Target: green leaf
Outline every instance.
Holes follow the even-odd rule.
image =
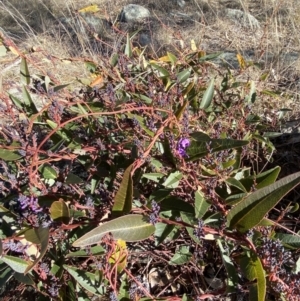
[[[80,250],[73,252],[70,253],[65,256],[66,258],[73,257],[90,257],[91,253],[94,256],[102,255],[105,254],[106,251],[105,250],[102,246],[98,245],[97,246],[91,247],[89,251],[88,252],[85,250]]]
[[[179,248],[171,259],[170,258],[169,264],[174,265],[181,265],[187,263],[191,259],[192,255],[190,251],[189,250],[189,246],[180,246]]]
[[[95,274],[75,268],[71,266],[65,265],[63,265],[64,268],[76,281],[81,286],[88,291],[96,295],[102,295],[105,293],[105,289],[103,285],[101,285],[101,282],[97,281],[97,278]]]
[[[224,181],[229,185],[235,187],[244,192],[247,193],[247,191],[245,187],[243,186],[241,182],[234,178],[228,178]]]
[[[57,130],[56,132],[60,137],[69,142],[72,140],[68,137],[72,137],[72,136],[69,132],[64,129],[59,129],[61,130]],[[57,129],[58,127],[58,125],[54,122],[51,120],[46,120],[47,124],[53,129]]]
[[[6,266],[7,267],[3,270],[1,270],[0,275],[0,288],[2,289],[13,276],[15,272],[10,268]],[[0,261],[1,263],[1,259]]]
[[[210,83],[203,96],[202,100],[200,104],[200,109],[202,109],[203,110],[208,108],[211,104],[214,94],[214,79],[212,79]]]
[[[253,104],[255,102],[257,94],[256,91],[255,82],[253,81],[251,81],[250,91],[249,94],[246,98],[246,99],[249,104]]]
[[[172,191],[172,189],[158,189],[160,190],[153,191],[150,197],[149,196],[149,200],[153,200],[153,198],[156,202],[160,202],[161,201],[168,196],[169,196]]]
[[[217,239],[217,241],[220,251],[222,259],[228,275],[227,282],[227,292],[235,292],[237,287],[239,278],[237,272],[237,270],[228,253],[228,249],[225,250],[225,249],[222,244],[220,239]]]
[[[22,88],[23,103],[25,104],[25,105],[27,113],[32,114],[30,115],[38,113],[38,111],[28,91],[24,85]]]
[[[68,206],[66,204],[63,199],[59,199],[58,201],[54,201],[51,206],[49,210],[51,218],[56,222],[61,222],[65,224],[68,224],[70,219],[70,214]]]
[[[0,159],[4,160],[5,161],[15,161],[21,158],[22,156],[16,152],[12,151],[13,150],[4,149],[0,149]]]
[[[56,179],[58,175],[57,174],[56,170],[49,165],[50,164],[44,164],[39,167],[39,170],[42,174],[45,179]]]
[[[41,227],[33,229],[34,233],[32,234],[35,235],[37,240],[40,242],[40,252],[39,256],[35,259],[33,263],[29,264],[31,265],[27,267],[24,273],[25,274],[26,274],[33,269],[36,264],[43,258],[46,253],[48,248],[49,234],[49,230],[48,228],[44,228]],[[30,233],[25,234],[25,238],[30,241],[29,237]]]
[[[126,56],[130,57],[128,58],[132,57],[132,47],[130,37],[128,33],[127,32],[127,37],[125,49],[125,52],[124,52]]]
[[[116,194],[112,211],[113,216],[118,216],[126,214],[130,212],[132,207],[133,191],[133,183],[131,174],[132,166],[131,164],[125,171],[123,177],[122,181],[117,193]]]
[[[21,82],[22,84],[27,85],[30,83],[30,75],[26,59],[24,58],[22,58],[20,66],[20,70]]]
[[[28,267],[30,263],[20,258],[12,256],[6,255],[5,255],[1,258],[0,262],[5,262],[10,268],[16,272],[20,273],[24,273]]]
[[[112,67],[115,67],[117,64],[119,59],[119,55],[117,53],[113,53],[110,58],[110,63]]]
[[[271,209],[275,207],[278,202],[290,191],[299,184],[300,180],[300,172],[288,176],[268,186],[255,191],[231,209],[227,217],[227,225],[232,228],[237,228],[241,232],[245,232],[258,224]]]
[[[162,211],[172,210],[175,211],[183,212],[194,213],[194,207],[190,204],[187,202],[186,202],[178,197],[174,196],[170,196],[165,198],[159,203]]]
[[[197,219],[201,219],[205,214],[210,206],[210,204],[206,201],[203,193],[198,191],[196,191],[195,194],[195,216]]]
[[[20,99],[11,94],[9,94],[10,99],[11,99],[16,107],[21,110],[23,109],[22,102]]]
[[[5,46],[4,45],[0,45],[0,57],[3,56],[5,56],[7,54],[7,50]]]
[[[300,271],[300,256],[295,264],[294,269],[293,270],[294,274],[298,274]]]
[[[146,173],[141,177],[146,178],[153,181],[157,183],[159,183],[162,177],[163,178],[165,175],[162,173]]]
[[[228,149],[238,148],[246,145],[250,142],[245,140],[223,139],[210,139],[208,142],[207,140],[201,141],[191,141],[191,144],[187,149],[188,158],[185,160],[189,161],[193,161],[198,159],[206,155],[210,152],[212,153]]]
[[[78,176],[70,172],[67,176],[67,177],[65,181],[66,184],[79,184],[83,182],[83,180]]]
[[[162,77],[168,77],[170,75],[168,71],[166,71],[168,70],[160,66],[155,63],[152,63],[151,61],[150,65],[159,72],[159,76]]]
[[[31,277],[29,276],[31,275],[23,275],[25,274],[15,272],[14,274],[14,278],[20,282],[27,285],[33,285],[31,286],[35,285],[35,283]]]
[[[256,294],[255,299],[251,299],[251,300],[256,301],[265,301],[266,289],[266,282],[265,273],[263,267],[259,258],[254,254],[252,254],[251,258],[247,256],[243,256],[241,259],[240,266],[244,275],[249,281],[253,281],[256,280],[255,289]]]
[[[175,172],[170,174],[166,180],[163,184],[166,188],[177,188],[179,184],[179,183],[183,176],[181,172],[177,171]]]
[[[191,73],[191,68],[187,68],[189,69],[186,69],[177,74],[177,80],[179,83],[183,83],[184,82],[190,77]]]
[[[146,221],[146,218],[142,215],[125,215],[127,216],[120,217],[103,224],[97,227],[80,238],[73,243],[73,247],[83,247],[95,244],[100,242],[103,236],[109,233],[113,235],[114,239],[121,239],[128,242],[139,241],[143,240],[147,238],[152,235],[155,229],[153,225]]]
[[[267,186],[275,182],[278,176],[281,169],[278,165],[277,167],[273,168],[262,173],[261,173],[255,177],[255,182],[257,183],[256,188],[257,189],[259,189]]]
[[[154,234],[155,240],[155,245],[157,246],[163,242],[172,232],[175,228],[175,225],[171,225],[159,222],[155,224],[155,230]]]
[[[275,238],[279,239],[282,243],[282,244],[290,246],[294,248],[300,248],[300,235],[298,234],[295,235],[282,233],[276,233],[275,236]]]
[[[175,66],[175,64],[177,61],[178,60],[176,56],[169,52],[167,52],[167,55],[169,59],[173,66],[174,64]]]

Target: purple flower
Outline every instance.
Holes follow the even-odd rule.
[[[187,138],[181,138],[178,143],[177,148],[177,150],[180,156],[185,157],[189,156],[186,153],[186,149],[190,144],[190,140]]]
[[[38,199],[32,196],[30,197],[22,195],[20,195],[18,199],[20,203],[21,207],[23,210],[27,208],[32,210],[33,212],[37,213],[42,211],[42,207],[41,209],[38,203]]]

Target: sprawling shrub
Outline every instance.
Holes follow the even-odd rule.
[[[85,85],[79,93],[70,94],[64,85],[57,85],[48,75],[30,76],[27,56],[22,53],[21,76],[23,95],[21,99],[14,95],[2,97],[1,112],[8,122],[2,125],[0,134],[1,204],[1,276],[2,296],[20,298],[21,292],[39,300],[96,300],[96,296],[109,296],[114,300],[146,300],[172,298],[187,300],[222,299],[231,294],[248,296],[252,300],[265,300],[267,295],[286,300],[299,300],[299,261],[294,250],[299,248],[299,235],[291,230],[297,218],[292,214],[298,207],[280,200],[299,183],[300,174],[296,173],[276,181],[280,170],[279,166],[266,169],[275,149],[268,137],[269,126],[262,115],[257,114],[255,106],[262,96],[253,83],[241,80],[228,70],[222,70],[210,62],[219,54],[208,55],[198,50],[175,56],[171,52],[156,60],[147,59],[138,49],[132,49],[129,37],[124,52],[114,53],[109,61],[85,62],[92,78],[80,81]],[[46,105],[40,106],[35,99],[46,99]],[[284,217],[290,224],[280,225]]]

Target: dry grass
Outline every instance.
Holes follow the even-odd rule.
[[[186,50],[189,46],[192,38],[199,48],[209,52],[222,50],[239,52],[246,55],[250,50],[254,55],[254,60],[262,64],[262,69],[248,72],[251,79],[257,79],[260,73],[272,70],[268,85],[275,88],[283,82],[291,97],[280,99],[280,106],[285,105],[297,107],[299,88],[296,83],[300,74],[300,59],[289,60],[285,59],[292,53],[300,54],[300,37],[298,33],[300,29],[300,9],[297,4],[297,0],[237,0],[233,1],[225,0],[186,0],[186,6],[181,9],[174,3],[169,0],[137,0],[133,1],[125,0],[101,0],[88,2],[84,0],[31,0],[27,1],[9,0],[1,0],[0,5],[0,25],[5,31],[22,49],[39,48],[51,55],[60,58],[74,57],[98,60],[101,56],[109,55],[111,51],[118,48],[127,30],[140,30],[140,33],[146,32],[152,34],[153,44],[151,54],[159,56],[167,50],[183,52],[182,44]],[[92,3],[99,5],[100,9],[99,16],[118,26],[120,31],[108,39],[102,44],[86,36],[85,23],[80,19],[76,18],[76,10]],[[130,3],[140,4],[149,8],[153,17],[148,23],[134,27],[122,26],[116,22],[122,7]],[[84,75],[84,67],[79,58],[77,65],[73,63],[66,67],[59,59],[47,61],[41,57],[40,63],[58,78],[63,83],[73,81],[74,77]],[[224,15],[224,8],[230,8],[239,9],[252,14],[260,21],[261,25],[260,29],[252,29],[230,20]],[[63,18],[70,18],[74,20],[70,28],[62,22]],[[7,57],[0,59],[0,69],[7,61]],[[177,12],[181,12],[190,17],[179,16]]]

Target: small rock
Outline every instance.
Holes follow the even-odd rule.
[[[225,11],[228,18],[235,22],[239,22],[241,25],[249,27],[252,29],[256,29],[260,28],[260,24],[258,20],[253,16],[250,14],[237,9],[226,9]]]
[[[151,45],[153,43],[150,33],[149,34],[145,33],[141,33],[139,36],[138,41],[140,46],[143,47],[148,46],[146,45]]]
[[[134,4],[131,4],[124,6],[120,15],[119,18],[121,22],[132,22],[139,21],[145,18],[147,18],[151,16],[150,11],[146,8],[142,6]]]

